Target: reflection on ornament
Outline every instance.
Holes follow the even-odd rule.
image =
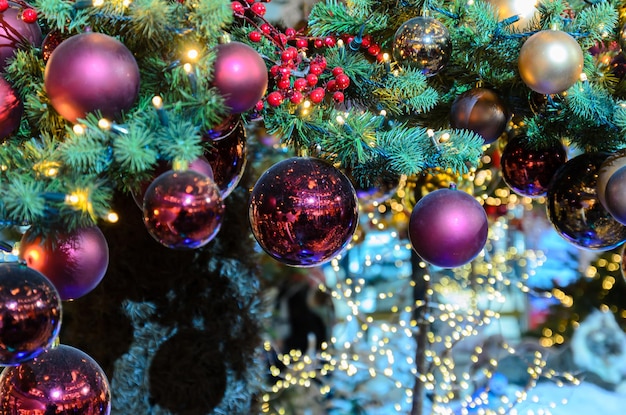
[[[216,141],[211,141],[211,148],[204,154],[213,171],[214,180],[218,186],[220,190],[223,200],[234,190],[241,179],[245,170],[247,159],[247,142],[246,131],[243,123],[239,122],[231,132],[226,137],[222,137]]]
[[[225,208],[218,187],[212,179],[205,175],[192,170],[180,171],[172,170],[162,174],[151,183],[144,196],[143,205],[144,223],[150,235],[157,241],[168,248],[177,249],[195,249],[203,246],[210,242],[218,233],[222,223]]]
[[[552,142],[539,148],[531,147],[526,136],[522,135],[509,141],[503,150],[501,161],[502,176],[505,182],[512,190],[521,195],[533,198],[546,195],[550,181],[558,169],[566,163],[567,155],[564,146],[559,142]]]
[[[19,257],[30,267],[42,273],[52,282],[58,291],[62,300],[72,300],[82,297],[94,289],[104,277],[109,263],[109,251],[106,239],[97,226],[79,228],[66,232],[58,231],[43,238],[31,228],[23,235],[19,249]]]
[[[518,66],[521,78],[530,89],[543,94],[557,94],[565,91],[578,81],[582,72],[584,60],[582,49],[576,40],[568,33],[558,30],[542,30],[529,37],[524,43],[520,51],[518,59]]]
[[[434,18],[428,17],[418,16],[407,21],[400,26],[395,33],[393,45],[393,57],[398,64],[403,67],[420,70],[426,76],[431,76],[435,75],[442,70],[449,61],[452,50],[452,46],[448,29],[440,22]]]
[[[475,88],[465,92],[457,97],[453,103],[451,109],[451,127],[458,129],[468,129],[482,136],[487,145],[498,139],[505,129],[510,118],[510,113],[503,99],[493,90],[486,88]]]
[[[45,63],[48,61],[52,53],[69,35],[58,30],[51,30],[43,39],[41,48],[42,52],[42,57]]]
[[[503,20],[517,15],[520,19],[510,25],[512,27],[519,30],[526,30],[533,19],[539,16],[539,12],[536,7],[538,2],[537,0],[486,0],[491,4],[496,7],[498,14],[498,19]]]
[[[37,271],[17,263],[1,263],[0,268],[0,366],[9,366],[16,365],[29,360],[37,356],[52,345],[56,339],[60,329],[62,313],[61,300],[57,291],[50,281]]]
[[[604,251],[612,249],[622,244],[626,239],[626,228],[615,220],[599,201],[597,196],[596,185],[599,167],[608,158],[608,153],[584,153],[568,161],[556,172],[548,188],[547,197],[547,211],[550,221],[561,236],[576,246],[587,249]]]
[[[596,189],[598,198],[604,207],[607,207],[605,196],[606,187],[609,180],[614,173],[626,165],[626,149],[612,154],[602,163],[599,169]]]
[[[259,178],[252,191],[250,200],[249,217],[252,232],[261,247],[273,258],[287,265],[301,267],[309,267],[319,265],[329,261],[346,247],[355,232],[358,222],[358,210],[356,194],[351,182],[343,173],[327,162],[320,159],[293,157],[273,165]]]
[[[481,251],[486,243],[488,231],[488,221],[486,213],[480,203],[470,195],[462,191],[454,189],[440,189],[423,197],[415,206],[411,215],[408,229],[411,244],[416,253],[426,262],[444,268],[452,268],[461,266],[473,260]]]
[[[242,124],[241,117],[237,114],[231,114],[223,119],[220,123],[216,125],[209,129],[203,137],[203,139],[207,140],[218,141],[230,136],[230,134],[234,131]]]
[[[622,224],[626,224],[626,167],[622,167],[613,173],[607,183],[605,191],[605,203],[604,205],[613,218]]]
[[[111,408],[111,398],[109,382],[102,368],[87,354],[71,346],[60,345],[53,348],[48,349],[34,359],[18,366],[5,369],[0,376],[0,412],[9,415],[25,414],[66,415],[72,414],[89,415],[109,415]]]

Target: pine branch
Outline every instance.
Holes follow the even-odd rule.
[[[316,36],[324,36],[340,34],[358,34],[363,26],[366,33],[384,30],[387,26],[388,19],[386,15],[374,14],[365,17],[359,12],[354,12],[344,4],[334,0],[329,0],[325,2],[319,2],[314,5],[309,16],[308,25],[311,35]]]
[[[606,90],[602,89],[598,85],[594,85],[589,82],[578,82],[568,90],[567,99],[566,101],[569,108],[575,115],[594,125],[611,124],[612,115],[615,105],[615,103]]]
[[[577,15],[570,30],[585,35],[579,41],[583,49],[587,49],[606,38],[608,34],[613,32],[617,26],[619,17],[616,9],[607,1],[600,2],[585,8]]]
[[[25,222],[29,223],[38,222],[44,217],[45,211],[45,202],[41,195],[44,189],[44,183],[39,181],[27,180],[23,177],[15,176],[6,181],[1,181],[2,187],[1,192],[3,196],[2,202],[7,214],[7,219],[13,220],[17,222]]]
[[[167,125],[159,129],[156,134],[156,147],[165,160],[176,161],[186,163],[190,163],[199,157],[203,154],[203,149],[199,127],[186,119],[174,117]]]
[[[233,15],[231,7],[231,2],[227,0],[198,0],[188,5],[188,20],[190,24],[196,31],[198,36],[206,40],[211,44],[215,44],[218,38],[223,35],[227,26],[233,22]]]
[[[38,10],[38,14],[47,27],[51,29],[57,30],[62,33],[73,32],[87,26],[89,21],[89,12],[86,10],[80,10],[74,1],[58,0],[35,0],[32,5]]]
[[[155,143],[154,135],[155,131],[140,123],[133,123],[128,129],[128,133],[116,135],[113,139],[112,148],[113,146],[113,158],[119,165],[120,170],[134,175],[152,168],[156,164],[158,153],[154,145]]]

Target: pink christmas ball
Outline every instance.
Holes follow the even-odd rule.
[[[82,297],[94,289],[100,282],[104,276],[108,267],[109,259],[109,251],[106,239],[97,226],[78,228],[69,232],[58,231],[44,237],[35,233],[31,228],[23,235],[19,249],[19,257],[30,267],[40,272],[52,282],[59,292],[62,300],[72,300]]]
[[[470,195],[462,191],[453,189],[439,189],[428,194],[418,201],[414,207],[410,217],[408,233],[411,244],[415,252],[425,261],[433,265],[443,268],[452,268],[461,266],[470,262],[479,254],[486,244],[488,232],[488,220],[484,208]]]
[[[42,32],[37,22],[29,23],[25,22],[21,17],[23,7],[15,2],[9,2],[9,7],[0,14],[0,72],[4,71],[7,61],[15,55],[16,50],[20,49],[29,44],[36,47],[40,47],[42,40]]]
[[[259,53],[251,47],[243,43],[237,42],[230,42],[216,46],[217,56],[214,65],[213,84],[224,98],[226,106],[230,108],[231,112],[236,114],[245,112],[252,109],[264,95],[268,85],[268,72],[265,62]]]
[[[68,121],[74,122],[90,113],[98,111],[106,118],[114,119],[133,106],[139,93],[140,77],[138,65],[132,53],[117,39],[101,33],[81,33],[61,42],[50,55],[44,74],[44,86],[52,105],[56,111]]]
[[[5,369],[0,376],[0,413],[7,415],[37,414],[46,415],[68,415],[72,414],[89,415],[109,415],[111,410],[111,396],[110,385],[105,373],[95,360],[81,350],[65,345],[59,345],[45,351],[35,358],[18,366]]]
[[[21,101],[10,84],[2,78],[0,78],[0,142],[1,142],[17,129],[19,126],[23,112],[23,106]]]

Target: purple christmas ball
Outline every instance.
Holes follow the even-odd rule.
[[[613,218],[620,223],[626,225],[626,167],[622,167],[612,174],[612,175],[608,181],[605,190],[605,200],[606,204],[604,205]]]
[[[23,112],[23,106],[21,101],[9,83],[4,79],[0,77],[0,142],[1,142],[17,129],[20,123]]]
[[[259,179],[252,190],[249,208],[249,218],[253,235],[265,252],[278,261],[290,266],[303,267],[317,266],[329,261],[343,250],[352,238],[358,224],[358,206],[355,190],[349,179],[340,171],[329,163],[319,159],[294,157],[282,161],[269,168]]]
[[[425,261],[433,265],[443,268],[452,268],[461,266],[470,262],[479,254],[486,244],[488,232],[488,219],[485,211],[478,201],[469,194],[459,190],[451,189],[439,189],[428,194],[418,201],[414,207],[410,216],[408,232],[411,244],[415,252]]]
[[[59,345],[45,351],[35,358],[18,366],[5,369],[0,376],[0,413],[7,415],[38,414],[45,415],[109,415],[111,410],[111,397],[109,381],[101,367],[89,355],[71,346]]]
[[[172,170],[162,174],[154,180],[146,190],[143,200],[143,207],[144,223],[150,235],[157,241],[168,248],[177,249],[195,249],[203,246],[210,242],[218,233],[222,223],[225,209],[218,187],[210,177],[193,170],[179,171]]]
[[[236,187],[243,175],[247,161],[247,147],[246,132],[243,123],[238,123],[232,132],[227,136],[218,140],[211,141],[211,148],[204,154],[209,163],[213,171],[214,179],[220,190],[222,198],[226,198]]]
[[[533,198],[543,196],[547,193],[548,186],[552,178],[558,169],[566,163],[567,157],[565,147],[558,141],[539,147],[533,147],[526,136],[518,136],[507,143],[502,153],[501,160],[501,170],[504,181],[513,191],[521,195]]]
[[[29,360],[37,356],[52,345],[56,339],[60,329],[62,314],[61,300],[59,294],[53,284],[39,272],[18,263],[1,263],[0,268],[0,366],[13,366]]]
[[[493,90],[486,88],[476,88],[467,91],[457,97],[452,105],[450,121],[453,128],[462,129],[467,129],[476,133],[483,137],[485,144],[490,144],[499,138],[505,130],[511,116],[507,106],[503,99]]]
[[[106,118],[114,119],[133,106],[139,93],[140,77],[138,65],[132,53],[118,40],[105,34],[89,32],[75,35],[60,43],[51,54],[45,68],[44,79],[44,86],[51,103],[55,110],[68,121],[74,122],[90,113],[98,111]]]
[[[253,48],[243,43],[234,41],[227,43],[221,44],[216,47],[217,56],[214,64],[213,83],[225,100],[225,104],[230,108],[231,113],[238,114],[252,109],[263,96],[268,86],[268,72],[266,64],[260,54]]]
[[[548,217],[558,234],[574,245],[585,249],[602,251],[612,249],[622,244],[626,239],[626,227],[616,221],[599,201],[596,189],[599,169],[610,154],[601,152],[594,152],[582,154],[566,162],[555,174],[548,188],[546,206]]]
[[[4,72],[8,60],[13,57],[18,49],[24,48],[24,44],[39,47],[42,41],[42,32],[38,22],[27,23],[22,18],[22,12],[23,8],[20,4],[13,2],[9,2],[9,7],[0,13],[0,72]]]

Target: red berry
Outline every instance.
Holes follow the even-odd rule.
[[[340,103],[344,101],[345,97],[344,98],[344,93],[340,91],[338,91],[333,93],[333,99],[336,103]]]
[[[254,3],[255,0],[246,0],[247,3],[250,4]]]
[[[332,71],[333,76],[337,77],[339,74],[343,74],[343,72],[344,72],[342,67],[334,67]]]
[[[9,5],[8,0],[0,0],[0,12],[2,12],[8,9],[9,7]]]
[[[320,75],[323,71],[323,69],[320,65],[312,63],[310,66],[309,71],[309,73],[316,75]]]
[[[319,103],[323,100],[325,95],[325,91],[323,88],[319,87],[312,90],[309,95],[309,99],[314,103]]]
[[[322,69],[326,69],[327,65],[327,63],[325,57],[321,56],[317,56],[315,59],[315,63],[322,67]]]
[[[303,49],[308,47],[308,40],[305,38],[300,38],[296,40],[296,47],[300,49]]]
[[[261,31],[266,34],[268,34],[270,33],[272,28],[271,27],[269,24],[265,23],[263,23],[260,27]]]
[[[297,51],[293,48],[288,48],[281,52],[281,59],[283,62],[287,62],[296,58],[297,56]]]
[[[231,3],[231,8],[235,14],[243,14],[244,12],[244,8],[243,4],[238,1],[234,1],[232,2]]]
[[[287,45],[288,40],[286,35],[285,35],[282,33],[281,33],[276,36],[275,35],[275,40],[282,46]]]
[[[295,104],[299,104],[302,101],[304,97],[302,93],[298,91],[293,91],[293,92],[290,97],[290,101]]]
[[[273,65],[270,69],[270,74],[275,77],[279,72],[281,67],[277,65]]]
[[[380,46],[376,44],[372,44],[368,49],[368,53],[373,56],[375,56],[379,54],[381,49],[380,50]]]
[[[335,79],[336,79],[338,89],[347,89],[350,84],[350,78],[346,75],[342,73],[338,75]]]
[[[280,80],[278,80],[277,85],[278,88],[284,90],[289,88],[290,86],[290,77],[286,76],[282,76]]]
[[[329,80],[326,85],[326,89],[330,92],[335,91],[337,88],[337,84],[336,80]]]
[[[284,98],[283,97],[282,93],[278,92],[279,91],[274,91],[267,95],[267,100],[268,104],[274,107],[280,106],[282,103]]]
[[[281,65],[278,72],[284,77],[285,76],[289,76],[291,73],[291,68],[287,65]]]
[[[266,6],[262,3],[254,3],[253,5],[252,3],[251,9],[256,15],[260,16],[264,16],[266,13]]]
[[[362,37],[361,47],[368,49],[371,44],[372,44],[372,40],[370,35],[366,35]]]
[[[308,83],[306,79],[302,78],[298,78],[294,81],[293,88],[298,91],[302,91],[308,87]]]
[[[262,38],[262,34],[260,32],[256,31],[253,31],[249,33],[249,39],[253,42],[260,42]]]
[[[309,73],[306,77],[307,83],[311,86],[317,85],[318,79],[317,75]]]
[[[296,34],[296,30],[293,28],[287,28],[285,31],[285,35],[289,38],[293,38]]]
[[[255,110],[257,111],[261,111],[264,107],[264,104],[262,100],[259,100],[255,106]]]
[[[25,23],[35,23],[37,20],[37,13],[35,9],[31,8],[27,8],[22,11],[21,17],[22,19]]]
[[[320,39],[315,39],[314,43],[314,47],[317,48],[321,48],[323,45],[323,41]]]
[[[324,42],[325,46],[330,47],[331,47],[335,46],[336,42],[336,40],[332,37],[329,36],[324,39]]]

